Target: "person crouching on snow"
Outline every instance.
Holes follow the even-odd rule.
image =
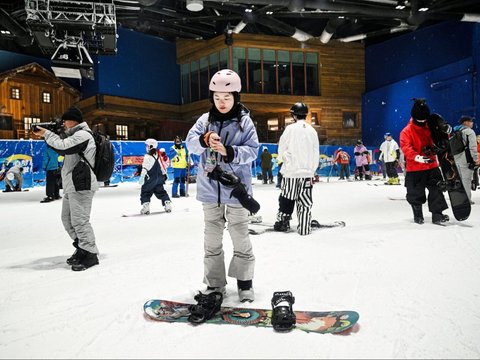
[[[142,206],[141,213],[146,215],[150,214],[150,201],[153,194],[159,199],[161,200],[166,212],[171,212],[172,207],[170,198],[162,185],[165,183],[164,176],[157,152],[157,148],[158,142],[154,139],[147,139],[145,142],[147,152],[144,157],[142,165],[142,170],[140,175],[139,184],[142,185],[140,197]]]

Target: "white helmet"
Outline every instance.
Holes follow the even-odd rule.
[[[159,152],[160,151],[162,153],[166,152],[165,151],[165,148],[160,148]]]
[[[150,138],[146,140],[145,143],[149,149],[156,148],[157,148],[158,142],[154,139]]]
[[[241,92],[241,80],[238,74],[232,70],[228,69],[223,69],[214,74],[211,79],[209,86],[209,90],[215,92]]]

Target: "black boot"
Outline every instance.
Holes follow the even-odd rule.
[[[80,248],[78,248],[78,252],[77,256],[78,260],[78,264],[73,264],[72,266],[72,270],[75,271],[82,271],[99,264],[97,254],[89,252]]]
[[[54,201],[54,198],[49,196],[46,197],[39,202],[41,203],[45,203]]]
[[[422,224],[424,223],[424,219],[422,209],[422,205],[411,205],[413,210],[414,218],[414,222],[418,224]]]
[[[79,263],[78,254],[78,248],[79,250],[78,243],[78,238],[77,238],[73,241],[72,245],[74,246],[75,250],[71,257],[69,257],[66,261],[67,264],[70,265],[78,264]]]
[[[274,224],[274,229],[275,231],[284,232],[288,232],[290,229],[289,221],[290,219],[290,215],[284,214],[279,215],[281,216],[277,216],[277,220]]]
[[[449,216],[441,213],[432,213],[432,221],[433,223],[438,225],[445,222],[449,221]]]
[[[196,305],[191,305],[189,309],[191,314],[188,317],[188,321],[192,323],[197,324],[202,323],[212,318],[220,309],[223,299],[223,294],[220,292],[213,292],[207,295],[200,292],[193,298],[199,303]]]

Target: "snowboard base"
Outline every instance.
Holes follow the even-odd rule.
[[[327,223],[320,223],[316,226],[312,224],[311,229],[313,231],[315,231],[321,229],[340,227],[345,227],[346,223],[343,221],[333,221],[335,222]],[[260,230],[249,228],[249,234],[252,235],[258,235],[262,234],[266,232],[275,232],[282,233],[274,230],[273,225],[274,224],[262,223],[256,223],[252,225],[256,225],[263,226],[266,228]],[[288,230],[290,231],[282,232],[284,233],[296,232],[296,229],[297,228],[293,227]]]
[[[296,326],[291,330],[297,330],[325,334],[333,334],[342,333],[352,328],[359,321],[359,314],[354,311],[294,311],[296,316]],[[207,324],[225,324],[262,327],[273,327],[271,323],[272,310],[248,308],[222,307],[218,313],[211,319],[206,321]],[[192,304],[155,299],[147,301],[144,305],[144,311],[146,316],[150,319],[165,322],[175,322],[188,323],[189,308]]]

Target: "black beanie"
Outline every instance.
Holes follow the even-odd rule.
[[[83,118],[82,113],[76,106],[72,106],[62,115],[62,119],[63,121],[67,120],[71,120],[75,121],[79,123],[83,122]]]
[[[430,110],[426,103],[425,99],[415,99],[414,105],[413,106],[411,110],[411,116],[413,119],[420,120],[425,120],[429,117],[430,113]]]

